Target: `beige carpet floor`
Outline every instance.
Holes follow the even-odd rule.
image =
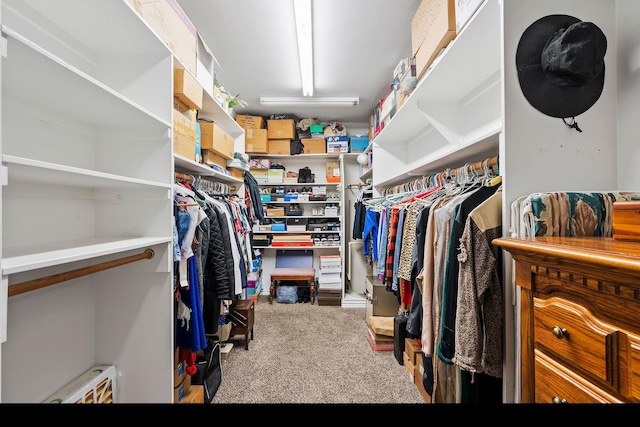
[[[367,340],[368,329],[364,308],[345,308],[306,303],[285,304],[274,302],[269,304],[266,296],[261,296],[255,307],[254,339],[250,341],[248,351],[244,347],[244,335],[234,335],[226,342],[234,344],[227,360],[223,362],[223,380],[211,403],[216,404],[424,404],[424,399],[403,366],[399,364],[392,351],[373,351]]]

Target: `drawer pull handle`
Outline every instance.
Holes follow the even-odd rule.
[[[553,398],[552,396],[552,403],[557,404],[564,404],[568,403],[566,399],[557,397],[558,396],[554,396]]]
[[[555,326],[552,328],[552,332],[553,334],[556,338],[561,339],[565,338],[568,334],[568,333],[567,329],[559,327],[560,326]]]

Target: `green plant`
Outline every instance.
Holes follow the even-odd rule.
[[[232,95],[222,86],[218,82],[217,77],[214,77],[214,85],[226,96],[228,107],[231,108],[238,106],[245,108],[248,106],[248,103],[244,100],[238,98],[240,94]]]

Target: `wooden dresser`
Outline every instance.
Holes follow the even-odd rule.
[[[640,402],[640,243],[600,237],[538,237],[534,239],[503,238],[495,239],[493,243],[510,252],[515,262],[515,283],[520,288],[521,375],[521,402],[526,403],[567,403]]]

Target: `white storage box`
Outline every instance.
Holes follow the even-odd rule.
[[[115,403],[116,401],[114,397],[116,372],[115,366],[107,365],[95,366],[49,397],[42,403],[69,403],[98,404]]]
[[[280,183],[280,184],[284,182],[284,170],[280,169],[268,169],[267,176],[267,182],[270,183]]]
[[[319,257],[319,265],[321,270],[340,270],[342,265],[342,257],[338,255],[325,255]]]

